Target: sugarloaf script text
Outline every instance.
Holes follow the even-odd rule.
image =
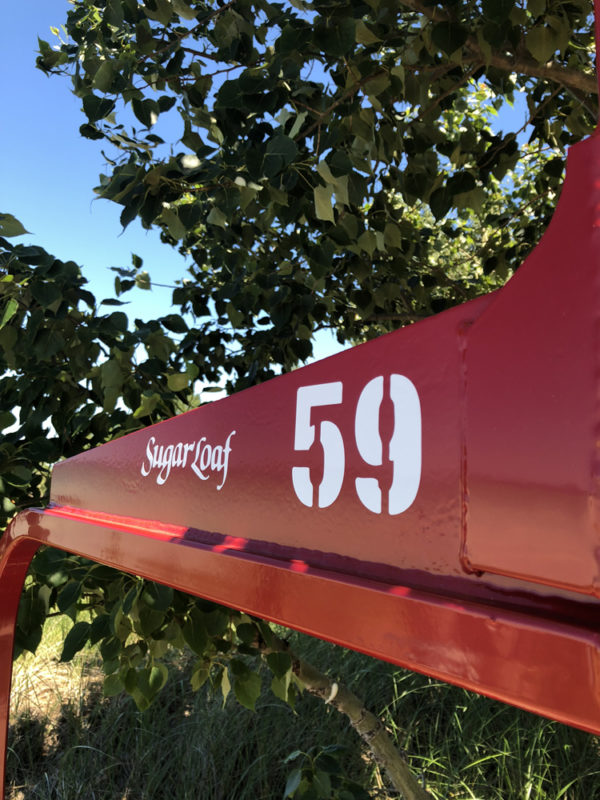
[[[173,469],[180,469],[191,468],[198,478],[204,481],[212,477],[221,478],[216,490],[221,490],[226,482],[228,471],[229,458],[231,451],[231,440],[237,431],[233,430],[228,436],[224,444],[211,444],[205,436],[194,442],[181,442],[167,445],[157,444],[154,436],[149,437],[146,447],[146,455],[140,469],[142,476],[147,477],[154,471],[157,485],[162,485],[167,481]]]

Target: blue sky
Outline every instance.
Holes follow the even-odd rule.
[[[141,256],[154,282],[171,284],[185,275],[186,260],[171,248],[161,243],[157,232],[147,232],[135,221],[123,232],[119,220],[120,206],[95,198],[93,190],[104,167],[100,144],[79,136],[79,126],[85,121],[80,102],[70,91],[70,82],[67,78],[47,77],[35,67],[37,37],[52,41],[51,26],[59,27],[65,21],[69,5],[68,0],[3,0],[0,4],[0,50],[2,61],[0,73],[0,95],[2,102],[0,121],[0,211],[15,215],[32,234],[12,241],[39,245],[63,260],[71,259],[80,264],[97,298],[112,296],[114,277],[108,266],[130,266],[132,251]],[[152,292],[134,291],[135,313],[153,315],[168,312],[171,292],[157,287]]]

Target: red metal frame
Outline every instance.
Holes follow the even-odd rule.
[[[57,464],[53,472],[50,508],[20,513],[0,542],[0,783],[3,787],[15,619],[25,574],[37,547],[47,544],[350,647],[600,734],[600,577],[599,491],[600,393],[600,140],[596,135],[570,149],[566,182],[553,221],[537,248],[503,290],[390,335]]]

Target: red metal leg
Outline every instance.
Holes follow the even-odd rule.
[[[16,621],[24,580],[32,558],[40,544],[29,538],[15,538],[15,526],[13,523],[0,541],[0,800],[4,800],[7,739],[14,639]]]

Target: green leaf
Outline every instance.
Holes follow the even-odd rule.
[[[542,15],[546,10],[546,0],[527,0],[527,8],[533,17],[536,18]]]
[[[101,98],[91,93],[83,97],[83,109],[91,124],[92,123],[105,118],[115,109],[115,102],[105,98]]]
[[[159,218],[167,227],[169,234],[177,241],[178,241],[184,238],[187,232],[186,228],[175,211],[171,209],[165,208]]]
[[[431,36],[433,43],[441,50],[447,54],[450,55],[464,45],[468,37],[468,29],[464,26],[455,22],[439,22],[433,26]]]
[[[64,613],[77,602],[81,594],[83,586],[80,581],[69,581],[62,589],[59,593],[57,599],[57,605],[60,611]]]
[[[389,222],[385,224],[384,237],[386,245],[401,249],[403,246],[403,241],[400,229],[395,223]]]
[[[122,642],[114,636],[110,636],[107,638],[103,639],[100,645],[100,650],[104,663],[109,662],[118,658],[122,650]]]
[[[356,25],[355,32],[355,36],[356,42],[367,46],[372,44],[376,44],[382,40],[372,32],[362,20],[359,20]]]
[[[140,289],[145,290],[151,290],[151,281],[149,273],[146,271],[142,271],[135,274],[135,286]]]
[[[112,312],[102,323],[102,331],[109,329],[117,334],[126,332],[128,327],[128,319],[126,314],[122,312]]]
[[[154,331],[146,337],[144,342],[150,356],[157,358],[164,362],[168,361],[170,353],[173,351],[174,347],[173,341],[159,331]]]
[[[272,178],[283,170],[297,157],[298,149],[296,144],[293,139],[283,134],[278,134],[269,141],[266,148],[266,152],[264,160],[264,170],[266,176]]]
[[[132,108],[135,115],[140,122],[147,128],[152,127],[157,121],[160,110],[156,102],[150,99],[139,100],[138,98],[133,98],[132,103]]]
[[[218,207],[214,206],[211,210],[207,217],[207,222],[210,224],[215,225],[224,229],[227,227],[227,218],[225,215]]]
[[[356,22],[350,15],[342,18],[335,18],[327,20],[327,24],[320,24],[315,27],[314,38],[318,48],[328,55],[339,57],[351,52],[354,48],[356,40]]]
[[[136,668],[130,667],[129,669],[122,671],[122,681],[126,692],[132,695],[137,688],[138,682],[138,674]]]
[[[98,643],[102,639],[110,637],[110,616],[105,613],[96,616],[92,622],[89,637],[89,641],[92,646]]]
[[[116,359],[109,359],[100,366],[100,376],[101,386],[104,391],[104,409],[108,411],[112,410],[121,391],[124,379],[120,364]]]
[[[124,18],[121,0],[108,0],[106,8],[106,21],[111,25],[117,28],[121,26]]]
[[[275,652],[267,655],[267,664],[275,676],[279,678],[283,677],[291,670],[292,662],[290,655],[284,652]]]
[[[391,83],[391,79],[387,73],[383,73],[375,76],[365,84],[365,90],[370,98],[376,97],[390,87]]]
[[[104,134],[94,125],[86,123],[80,126],[79,131],[80,135],[86,138],[94,140],[99,140],[104,138]]]
[[[234,694],[239,703],[250,710],[254,710],[256,702],[261,693],[261,683],[260,676],[256,673],[250,672],[242,677],[235,677],[233,684]]]
[[[231,684],[228,673],[227,669],[223,669],[221,676],[220,685],[221,690],[223,698],[223,705],[224,705],[231,690]]]
[[[300,756],[304,756],[306,755],[302,750],[296,749],[289,754],[283,759],[283,763],[286,764],[298,759]]]
[[[166,612],[173,601],[173,591],[172,587],[157,583],[152,582],[148,582],[145,586],[140,599],[149,607],[156,611]]]
[[[358,246],[363,250],[368,253],[369,256],[372,256],[377,246],[377,238],[374,231],[368,230],[361,234],[358,240]]]
[[[100,366],[100,371],[101,385],[105,390],[109,390],[113,389],[120,390],[123,384],[123,376],[119,362],[115,359],[109,359]]]
[[[166,25],[170,22],[173,12],[173,6],[169,0],[155,0],[154,4],[155,10],[150,9],[146,0],[144,0],[144,4],[143,10],[146,16],[150,19],[158,21],[165,25]]]
[[[5,213],[0,213],[0,236],[8,238],[19,236],[30,233],[30,232],[26,230],[20,221],[16,219],[13,215]]]
[[[170,314],[160,318],[162,325],[170,331],[176,333],[186,333],[189,329],[187,324],[181,316],[177,314]]]
[[[138,711],[143,712],[147,710],[151,706],[152,699],[146,696],[141,688],[137,688],[130,694],[135,703]]]
[[[163,664],[157,664],[151,668],[148,679],[148,686],[153,695],[157,694],[164,686],[168,678],[168,668]]]
[[[476,186],[476,182],[474,177],[471,173],[464,171],[455,173],[448,181],[447,185],[449,192],[453,195],[472,191]]]
[[[140,398],[140,404],[133,413],[134,419],[139,419],[142,417],[146,417],[153,413],[155,408],[160,402],[160,395],[156,392],[143,392]]]
[[[134,626],[144,637],[148,637],[154,635],[163,627],[165,620],[165,612],[161,611],[156,611],[147,607],[142,607],[139,611],[139,622]]]
[[[188,376],[184,373],[180,373],[178,374],[171,374],[167,376],[167,384],[170,391],[177,392],[181,391],[188,388],[189,384]]]
[[[139,711],[143,711],[147,709],[155,698],[166,682],[168,675],[167,668],[161,664],[137,672],[135,687],[130,693]],[[130,685],[133,685],[133,680],[130,679]]]
[[[198,11],[190,7],[188,3],[183,0],[172,0],[173,9],[179,16],[187,20],[192,20],[196,18]]]
[[[14,415],[9,411],[0,411],[0,431],[3,431],[8,428],[13,426],[17,421]]]
[[[331,186],[326,186],[316,185],[313,191],[314,197],[315,211],[317,218],[326,221],[335,222],[332,205],[332,199],[333,191]]]
[[[515,4],[515,0],[482,0],[482,12],[484,17],[498,23],[504,22],[508,19]]]
[[[251,645],[255,644],[258,632],[256,626],[252,623],[243,623],[236,626],[236,633],[241,642],[247,645]]]
[[[192,651],[198,655],[204,655],[206,649],[208,644],[209,640],[201,613],[194,609],[190,614],[182,629],[184,639]]]
[[[302,780],[302,771],[299,767],[290,773],[287,779],[286,784],[284,791],[284,800],[286,798],[293,797],[300,784]]]
[[[331,780],[329,775],[327,772],[320,770],[321,771],[316,771],[313,777],[313,787],[316,791],[319,798],[330,798],[332,789]]]
[[[60,658],[61,663],[71,661],[75,654],[81,650],[87,642],[91,625],[87,622],[81,621],[74,624],[65,639],[62,652]]]
[[[209,677],[210,671],[209,665],[202,661],[195,669],[191,677],[191,686],[193,691],[197,691],[205,684]]]
[[[300,132],[308,115],[304,110],[303,112],[298,113],[292,127],[289,132],[289,137],[293,140]]]
[[[113,81],[115,69],[112,61],[105,60],[97,70],[92,82],[93,88],[105,93],[110,91]]]
[[[436,219],[442,219],[449,211],[452,205],[452,194],[447,186],[442,186],[434,191],[431,196],[429,202],[430,208]]]
[[[240,328],[243,324],[245,319],[244,314],[233,305],[233,303],[229,302],[226,307],[226,311],[232,326],[235,328]]]
[[[555,157],[546,162],[544,166],[543,171],[554,178],[558,178],[562,177],[565,165],[564,159],[559,157]]]
[[[10,321],[13,318],[17,311],[19,306],[17,300],[11,297],[6,304],[2,318],[0,322],[0,329],[4,328]]]
[[[103,693],[105,697],[112,697],[117,695],[123,691],[124,685],[118,673],[110,674],[104,679],[103,686]]]
[[[10,467],[4,476],[6,481],[13,486],[18,486],[25,487],[29,485],[32,479],[32,470],[24,465],[15,465]]]
[[[45,282],[39,281],[33,284],[32,283],[31,291],[34,298],[43,308],[48,308],[53,306],[61,301],[63,297],[63,294],[61,289],[56,283],[44,281]]]
[[[287,673],[280,677],[273,676],[270,687],[273,694],[279,699],[293,707],[295,696],[293,691],[292,680],[293,674],[291,668]]]
[[[545,63],[549,61],[557,48],[557,37],[554,31],[550,27],[542,26],[533,27],[526,35],[525,40],[526,47],[534,58],[540,63]]]

